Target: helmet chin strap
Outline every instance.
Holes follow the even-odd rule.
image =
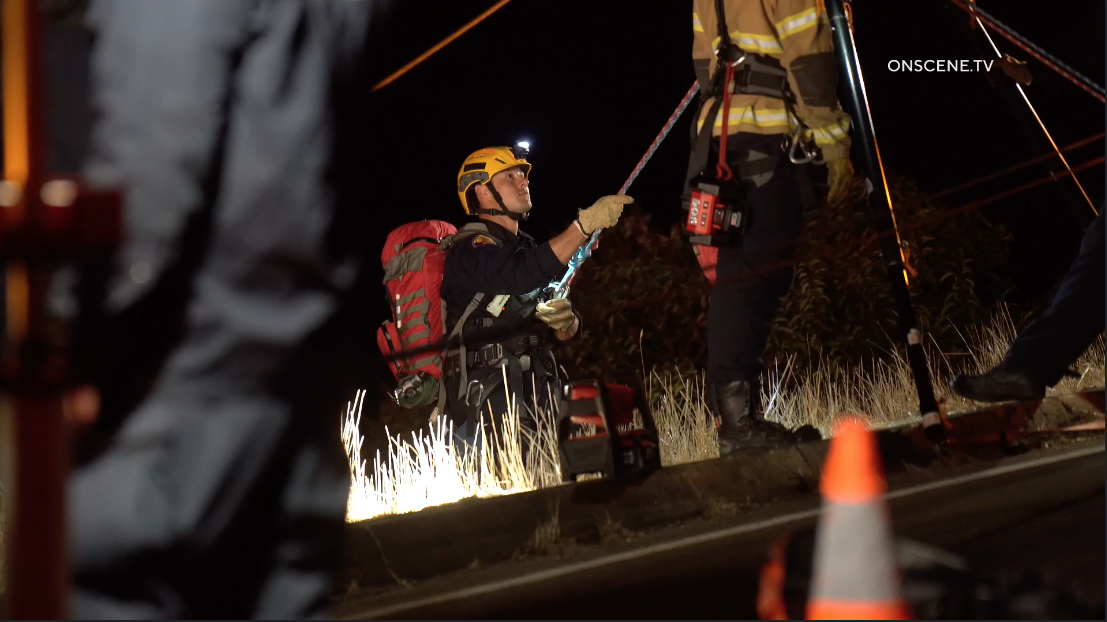
[[[479,214],[483,214],[499,216],[506,216],[514,221],[527,220],[529,216],[529,212],[520,214],[510,211],[506,206],[497,190],[490,184],[490,183],[485,185],[492,195],[501,209],[499,210],[491,210],[479,208],[475,211]]]

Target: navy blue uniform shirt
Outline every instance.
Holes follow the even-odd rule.
[[[483,332],[479,323],[492,323],[497,334],[502,334],[501,327],[509,329],[532,321],[536,300],[524,300],[525,296],[561,277],[565,268],[553,252],[548,242],[539,244],[531,236],[520,230],[517,235],[490,220],[480,220],[488,229],[490,235],[476,234],[460,241],[450,250],[445,264],[441,295],[447,306],[446,330],[451,331],[476,293],[483,292],[485,296],[476,310],[470,316],[464,337],[469,344]],[[494,297],[501,294],[510,295],[512,299],[496,317],[487,308]]]

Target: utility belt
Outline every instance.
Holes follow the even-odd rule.
[[[485,345],[479,348],[467,349],[465,353],[465,364],[468,369],[486,367],[496,365],[508,355],[519,359],[524,371],[530,370],[530,355],[539,348],[543,340],[537,335],[525,335],[500,342]],[[461,354],[459,350],[452,350],[447,353],[447,372],[459,372],[461,364]]]

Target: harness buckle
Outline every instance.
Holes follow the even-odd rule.
[[[499,359],[504,356],[504,349],[501,343],[493,343],[485,346],[481,348],[479,358],[481,363],[488,363]]]

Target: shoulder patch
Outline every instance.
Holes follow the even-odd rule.
[[[496,241],[492,238],[486,235],[481,234],[473,236],[472,241],[472,246],[477,247],[483,245],[496,245]]]

